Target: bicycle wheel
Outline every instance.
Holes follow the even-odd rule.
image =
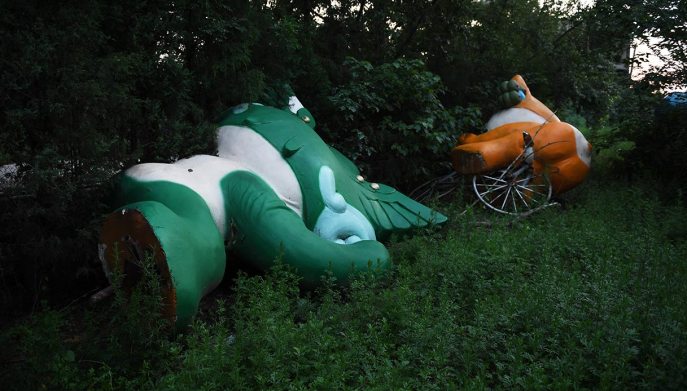
[[[524,164],[519,167],[510,169],[502,169],[490,174],[479,175],[473,176],[473,189],[481,202],[489,208],[497,212],[512,215],[520,215],[537,208],[548,204],[552,194],[552,188],[547,176],[543,174],[536,174],[530,165]]]

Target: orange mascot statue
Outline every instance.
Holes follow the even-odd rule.
[[[460,136],[458,143],[451,152],[453,167],[458,173],[466,175],[486,175],[514,165],[525,164],[533,171],[535,177],[547,178],[554,195],[558,195],[580,184],[589,172],[591,161],[591,146],[579,130],[567,123],[563,122],[549,109],[533,96],[522,77],[516,74],[510,81],[502,83],[499,87],[499,102],[510,108],[498,112],[492,116],[486,125],[487,132],[479,135],[467,133]],[[519,186],[514,182],[510,186]]]

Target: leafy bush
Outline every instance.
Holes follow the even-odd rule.
[[[653,175],[656,166],[654,162],[656,158],[676,159],[673,153],[665,154],[665,145],[674,145],[681,137],[673,133],[673,138],[666,138],[658,131],[654,113],[659,102],[659,97],[646,91],[642,83],[633,83],[632,88],[610,91],[609,110],[603,115],[592,116],[587,112],[576,110],[569,101],[558,112],[559,118],[577,127],[593,146],[592,166],[595,171],[606,176],[621,176],[629,178],[639,175]]]
[[[331,142],[359,163],[370,177],[383,179],[398,186],[404,187],[446,171],[448,166],[448,155],[460,130],[475,127],[478,122],[480,114],[477,108],[461,108],[445,109],[439,98],[444,91],[440,79],[426,69],[420,60],[398,59],[392,62],[374,66],[369,62],[348,58],[344,64],[350,75],[349,80],[335,89],[330,99],[333,109],[326,124],[328,132],[335,137]]]
[[[391,246],[396,271],[388,279],[364,274],[343,291],[326,285],[319,293],[298,294],[296,278],[280,269],[265,277],[239,277],[236,300],[227,313],[231,321],[202,326],[201,339],[191,341],[181,369],[164,377],[162,389],[210,388],[260,389],[416,389],[485,388],[502,389],[599,388],[682,389],[687,383],[684,372],[687,349],[687,319],[683,313],[687,270],[678,260],[687,255],[687,246],[668,234],[687,212],[683,207],[663,208],[652,191],[642,188],[622,189],[587,185],[571,196],[567,211],[548,210],[514,226],[509,218],[501,219],[474,209],[442,231],[430,232]],[[492,220],[491,228],[479,228],[476,221]],[[457,218],[459,209],[450,209]]]
[[[580,129],[587,139],[593,145],[593,163],[594,169],[603,172],[607,174],[625,170],[630,166],[626,160],[636,148],[636,142],[628,139],[624,130],[617,126],[607,125],[599,125],[593,128]]]
[[[664,101],[655,106],[655,114],[652,127],[643,133],[640,142],[642,146],[643,154],[642,158],[648,168],[654,171],[653,175],[661,178],[666,185],[666,190],[673,191],[685,191],[684,183],[687,178],[687,159],[684,154],[687,149],[687,105],[673,106]]]
[[[109,304],[101,305],[92,310],[75,309],[70,313],[68,307],[60,311],[44,309],[27,320],[0,333],[0,340],[5,348],[0,355],[0,361],[9,364],[0,371],[0,381],[6,390],[49,389],[82,390],[91,389],[139,389],[150,384],[161,371],[168,371],[174,352],[178,351],[178,345],[172,339],[173,326],[170,320],[164,318],[160,282],[148,258],[142,264],[141,279],[132,287],[122,287],[123,276],[115,273],[113,280],[114,298]]]
[[[389,246],[396,266],[390,275],[362,274],[349,286],[341,287],[326,277],[320,290],[303,292],[293,271],[281,264],[266,275],[238,275],[232,293],[176,340],[172,340],[152,315],[158,306],[154,282],[141,286],[147,293],[122,308],[118,298],[105,316],[91,316],[83,331],[83,313],[61,314],[49,311],[3,335],[7,365],[0,373],[1,380],[11,388],[40,387],[59,389],[418,389],[476,388],[507,389],[595,388],[680,390],[686,388],[687,348],[687,263],[687,234],[682,223],[687,216],[684,205],[662,205],[653,183],[628,187],[593,181],[571,192],[565,209],[547,209],[525,220],[516,221],[475,208],[462,214],[463,204],[443,206],[453,220],[443,230],[429,231]]]

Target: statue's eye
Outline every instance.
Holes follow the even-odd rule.
[[[246,111],[247,110],[249,106],[248,103],[243,103],[232,108],[232,112],[235,114],[239,114]]]

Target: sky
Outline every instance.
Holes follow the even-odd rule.
[[[650,37],[647,43],[639,40],[634,40],[631,51],[631,57],[638,56],[647,55],[648,62],[643,64],[635,64],[632,68],[630,76],[633,80],[641,80],[649,69],[655,67],[660,67],[664,62],[657,56],[654,49],[661,39]],[[581,8],[587,8],[593,6],[596,0],[563,0],[570,4],[577,4]],[[668,87],[663,92],[683,91],[687,90],[687,85],[680,86]],[[664,50],[661,54],[667,58],[670,58],[670,53]],[[548,0],[540,0],[540,4],[541,4]]]

